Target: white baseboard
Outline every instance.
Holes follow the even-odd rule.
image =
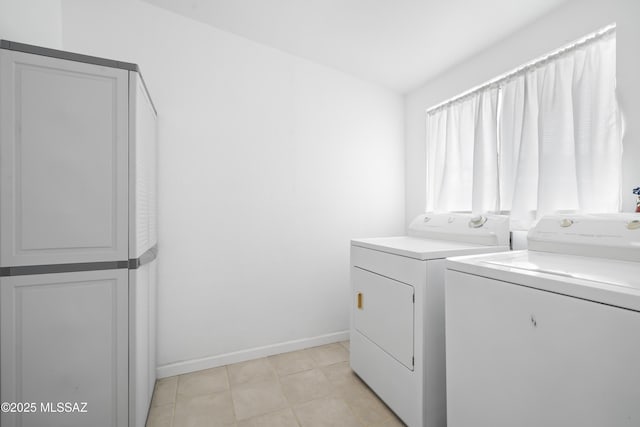
[[[163,378],[187,373],[226,365],[278,354],[294,351],[336,342],[344,341],[349,339],[349,330],[275,344],[229,353],[213,356],[168,364],[156,367],[157,378]]]

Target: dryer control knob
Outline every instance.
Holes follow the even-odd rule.
[[[486,222],[487,218],[481,215],[479,215],[471,218],[468,224],[469,228],[479,228],[483,226]]]
[[[560,221],[560,226],[564,228],[571,226],[574,222],[573,220],[568,218],[565,218]]]
[[[633,220],[628,223],[627,224],[627,228],[630,230],[635,230],[640,229],[640,220]]]

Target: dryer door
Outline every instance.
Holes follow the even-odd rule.
[[[353,297],[355,306],[353,319],[355,328],[373,342],[409,369],[413,371],[414,343],[414,287],[409,285],[356,267],[352,267],[352,278],[354,293]]]

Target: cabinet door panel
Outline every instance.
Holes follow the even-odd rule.
[[[150,98],[139,74],[135,72],[130,72],[130,122],[136,124],[130,128],[130,226],[131,230],[129,235],[130,243],[130,258],[137,258],[157,243],[157,219],[156,215],[157,191],[157,133],[156,114]]]
[[[158,261],[157,259],[149,263],[149,273],[150,277],[149,282],[149,353],[148,380],[147,388],[152,396],[157,378],[156,372],[157,360],[157,305],[158,275]]]
[[[2,379],[0,390],[0,402],[37,402],[39,411],[34,414],[0,414],[2,427],[28,426],[32,427],[127,426],[128,332],[127,269],[84,272],[6,277],[0,279],[0,301],[0,375]],[[87,402],[86,413],[45,413],[40,410],[40,402]]]
[[[0,259],[1,266],[14,266],[124,260],[128,258],[128,88],[127,71],[0,49],[0,159],[2,172],[0,178],[0,229],[2,236]]]
[[[129,304],[130,314],[129,335],[130,345],[129,362],[130,370],[129,387],[130,408],[129,413],[130,427],[144,427],[152,398],[156,377],[155,373],[156,365],[156,277],[157,261],[155,260],[129,272]]]

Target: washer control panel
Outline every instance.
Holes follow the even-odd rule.
[[[583,255],[588,256],[628,260],[640,262],[640,213],[620,213],[618,214],[557,214],[544,216],[528,233],[528,246],[529,250]]]

